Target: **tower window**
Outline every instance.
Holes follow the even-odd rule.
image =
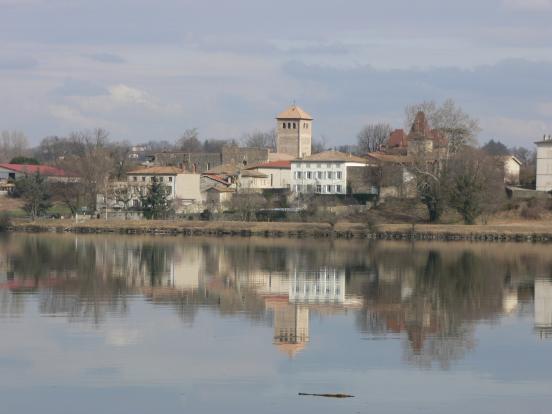
[[[291,124],[289,121],[287,125],[288,129],[291,129]]]
[[[286,124],[284,121],[283,126],[283,128],[286,129]]]
[[[293,122],[293,129],[296,129],[296,124],[297,123]]]

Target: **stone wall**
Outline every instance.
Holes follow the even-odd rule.
[[[232,145],[230,146],[224,146],[222,150],[222,164],[244,165],[242,166],[253,165],[259,163],[267,162],[269,157],[269,149],[265,148],[260,148],[240,147]]]
[[[222,164],[222,157],[220,153],[196,153],[174,152],[163,152],[154,154],[154,163],[158,165],[167,166],[175,166],[183,168],[187,171],[201,173],[218,166]]]

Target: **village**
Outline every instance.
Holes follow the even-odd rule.
[[[330,149],[316,143],[313,134],[315,121],[308,112],[294,104],[275,116],[275,129],[269,133],[259,133],[243,145],[235,141],[216,142],[208,153],[190,129],[181,140],[180,148],[154,148],[150,145],[132,145],[123,151],[107,142],[107,133],[102,130],[69,139],[45,139],[39,149],[44,162],[21,155],[0,165],[0,205],[19,200],[29,218],[73,218],[77,220],[102,219],[179,219],[262,221],[367,221],[366,212],[388,204],[400,210],[413,205],[423,206],[427,213],[414,213],[420,222],[441,222],[450,210],[457,216],[451,220],[473,224],[513,203],[524,218],[539,218],[548,207],[549,193],[552,189],[552,138],[546,136],[537,143],[536,160],[524,159],[506,151],[494,151],[490,141],[491,152],[475,146],[470,123],[436,126],[422,107],[412,108],[409,129],[394,129],[381,124],[367,126],[358,136],[359,145],[352,149],[346,146]],[[407,214],[397,214],[387,214],[389,222],[413,221]],[[71,145],[79,147],[71,153]]]

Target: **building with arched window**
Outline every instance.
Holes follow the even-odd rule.
[[[277,152],[290,155],[296,158],[300,158],[311,155],[312,139],[312,117],[300,107],[294,105],[282,112],[277,117]]]

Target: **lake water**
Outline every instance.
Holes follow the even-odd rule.
[[[552,409],[552,249],[548,245],[332,241],[263,239],[12,234],[0,236],[0,413],[133,413],[495,413],[550,413]],[[297,395],[301,393],[345,393],[355,395],[349,400]]]

